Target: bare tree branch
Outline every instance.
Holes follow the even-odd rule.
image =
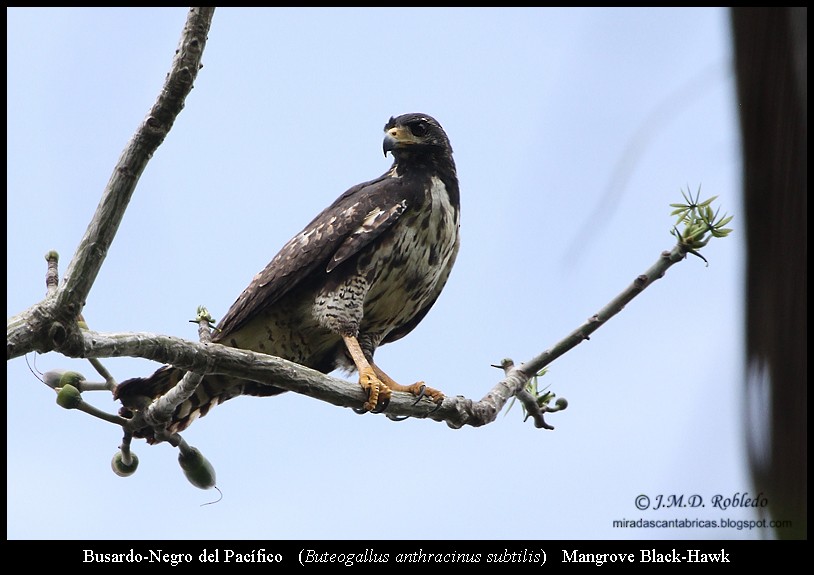
[[[203,379],[203,375],[189,370],[174,387],[151,404],[148,409],[144,410],[142,415],[146,423],[155,428],[161,428],[164,424],[169,422],[176,408],[194,394]],[[207,345],[211,343],[211,324],[213,319],[206,309],[199,305],[197,317],[199,339],[202,344]]]
[[[312,397],[342,407],[357,408],[367,400],[366,394],[357,383],[333,377],[281,358],[213,343],[199,343],[167,336],[144,333],[107,334],[82,329],[76,341],[71,341],[58,351],[69,357],[97,358],[114,357],[139,357],[175,366],[190,372],[175,387],[150,405],[131,427],[154,426],[159,436],[161,428],[176,407],[190,396],[202,375],[220,374],[263,383]],[[554,429],[543,420],[543,413],[553,411],[522,392],[528,381],[544,367],[583,341],[656,280],[662,277],[668,268],[684,259],[688,247],[680,243],[671,250],[663,252],[655,263],[626,289],[586,322],[547,351],[517,367],[508,359],[505,363],[505,376],[479,401],[460,396],[445,398],[440,407],[428,400],[418,402],[409,394],[393,393],[386,415],[392,419],[408,416],[446,422],[452,429],[468,425],[477,427],[492,423],[511,397],[519,396],[538,428]]]
[[[114,238],[137,183],[150,158],[167,135],[181,109],[197,75],[214,8],[191,8],[173,64],[157,101],[121,155],[95,213],[60,286],[55,251],[47,254],[46,299],[8,321],[7,359],[11,359],[32,351],[56,351],[67,357],[88,358],[107,382],[86,386],[111,390],[113,379],[97,360],[106,357],[139,357],[175,366],[188,372],[178,385],[128,419],[98,412],[81,399],[82,383],[68,384],[54,373],[46,375],[46,381],[64,395],[61,405],[82,410],[123,427],[122,462],[126,468],[131,462],[129,446],[134,432],[152,426],[155,438],[177,444],[183,440],[173,434],[171,442],[164,428],[173,411],[193,393],[203,375],[220,374],[261,383],[305,395],[339,406],[357,408],[369,399],[357,383],[339,379],[277,357],[210,343],[207,320],[199,315],[201,343],[160,335],[141,333],[104,334],[87,329],[81,319],[82,308]],[[676,263],[707,243],[702,237],[717,226],[704,220],[699,227],[694,223],[698,235],[686,240],[679,235],[679,242],[671,251],[663,252],[655,263],[601,310],[551,348],[516,368],[512,360],[504,360],[504,377],[478,401],[459,396],[445,398],[439,406],[428,400],[417,400],[407,393],[394,393],[387,408],[387,417],[394,419],[409,416],[445,422],[451,427],[480,426],[493,422],[508,401],[517,396],[537,427],[551,429],[542,414],[563,409],[565,404],[550,409],[545,398],[536,397],[525,388],[541,369],[582,342]],[[691,201],[693,214],[700,206]]]
[[[55,289],[53,283],[48,283],[48,296],[41,302],[7,321],[7,359],[18,357],[32,351],[47,352],[63,345],[70,335],[78,330],[77,321],[87,297],[108,252],[139,179],[151,157],[170,131],[177,116],[183,108],[185,99],[191,90],[201,64],[201,60],[215,8],[191,8],[171,68],[156,102],[123,151],[115,167],[94,215],[68,268],[62,285]],[[56,253],[50,252],[49,257],[49,282],[53,281],[53,271],[50,266],[56,266]]]

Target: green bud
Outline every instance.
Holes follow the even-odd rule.
[[[117,451],[111,462],[112,469],[115,474],[121,477],[127,477],[135,473],[139,462],[138,457],[133,453],[131,453],[131,463],[128,465],[124,463],[122,451]]]
[[[198,449],[191,447],[184,451],[183,449],[179,455],[179,463],[187,479],[195,486],[201,489],[208,489],[214,486],[216,481],[214,468]]]
[[[61,375],[59,383],[59,387],[63,387],[69,385],[77,387],[81,387],[81,383],[85,381],[85,377],[81,374],[77,372],[71,371],[66,371]]]
[[[66,409],[75,409],[83,402],[81,394],[77,388],[70,384],[66,384],[59,389],[57,397],[57,404]]]

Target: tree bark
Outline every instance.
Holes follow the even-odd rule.
[[[748,403],[750,465],[757,489],[767,495],[771,520],[792,521],[792,528],[775,531],[780,537],[807,539],[807,361],[806,356],[807,300],[807,8],[735,8],[731,9],[743,153],[743,188],[747,235],[746,302],[746,394]]]

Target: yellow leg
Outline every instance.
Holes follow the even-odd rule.
[[[359,373],[359,384],[364,390],[368,392],[368,401],[364,404],[363,408],[368,411],[374,410],[380,400],[384,401],[390,398],[390,389],[378,378],[374,369],[365,357],[357,340],[354,336],[350,336],[342,335],[344,342]]]
[[[364,390],[368,392],[368,400],[363,406],[365,410],[370,411],[374,410],[379,402],[389,400],[392,391],[408,392],[417,397],[426,396],[436,403],[440,403],[445,396],[442,392],[425,386],[423,382],[418,382],[408,386],[400,385],[376,365],[368,361],[355,337],[342,335],[344,342],[359,373],[359,383]]]
[[[423,387],[423,396],[429,397],[434,403],[439,403],[443,400],[444,396],[442,392],[426,386],[423,381],[420,381],[408,386],[405,386],[397,383],[373,362],[372,366],[376,374],[381,381],[389,387],[391,391],[398,391],[407,392],[417,397],[421,395]]]

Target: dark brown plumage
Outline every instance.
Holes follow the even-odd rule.
[[[444,395],[419,383],[407,387],[397,384],[372,361],[378,346],[400,339],[414,329],[434,304],[446,282],[458,251],[460,214],[458,182],[450,142],[437,120],[424,114],[409,114],[391,118],[385,126],[384,153],[391,152],[395,162],[382,177],[351,187],[287,243],[241,294],[216,329],[213,341],[232,347],[252,350],[278,356],[326,373],[341,368],[359,372],[360,385],[370,393],[364,409],[371,410],[386,403],[392,391],[406,391],[441,402]],[[284,392],[273,385],[214,375],[204,377],[195,394],[177,408],[168,430],[180,431],[213,406],[237,395],[269,396]],[[170,389],[185,372],[166,365],[151,376],[127,380],[117,387],[115,395],[129,409],[137,409]]]

